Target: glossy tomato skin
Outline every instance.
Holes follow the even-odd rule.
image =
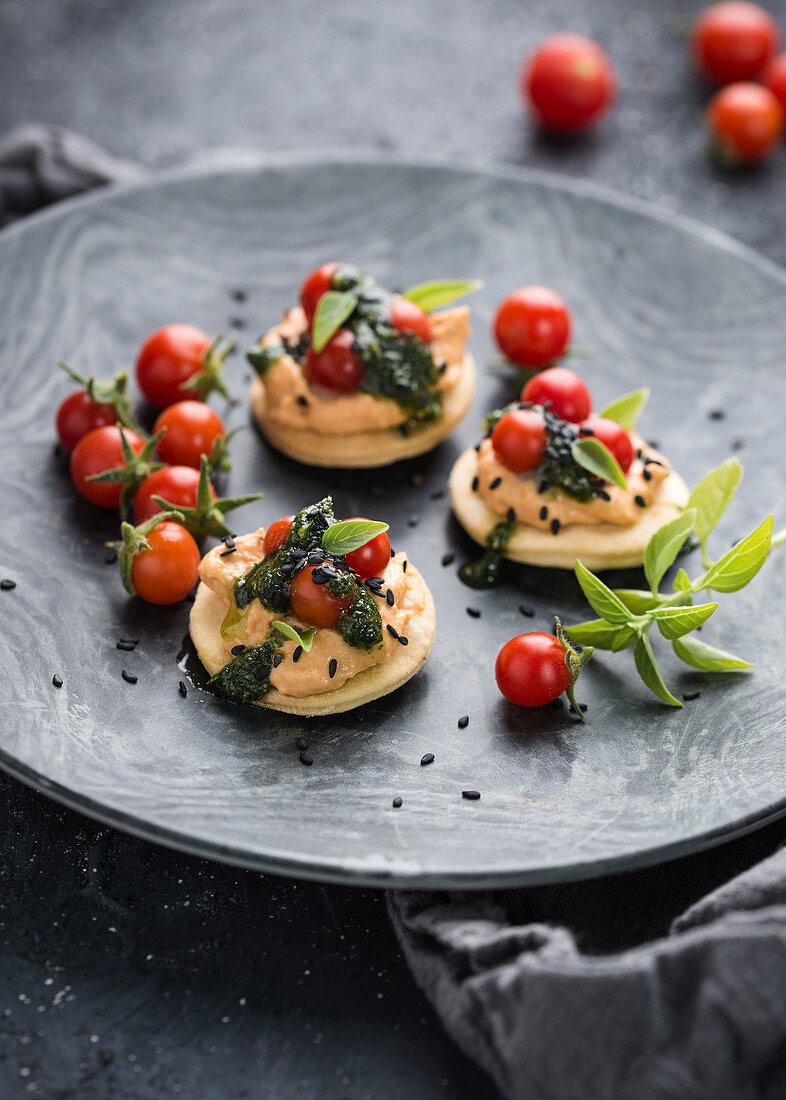
[[[187,398],[200,395],[182,389],[183,385],[202,369],[205,355],[211,344],[210,337],[196,327],[185,324],[170,324],[151,334],[143,344],[138,354],[136,364],[136,375],[139,386],[146,399],[155,407],[161,409]]]
[[[359,356],[352,350],[355,338],[349,329],[339,328],[320,352],[316,352],[313,347],[309,348],[306,364],[306,373],[310,383],[341,392],[350,392],[357,389],[362,377],[362,366]]]
[[[541,367],[556,360],[566,350],[571,334],[571,320],[567,306],[559,294],[546,287],[534,285],[520,287],[511,292],[499,305],[493,323],[493,331],[496,342],[502,354],[514,362],[524,366]]]
[[[331,279],[340,265],[336,262],[329,262],[321,265],[310,273],[302,284],[300,292],[300,302],[310,326],[313,319],[319,300],[331,287]]]
[[[56,414],[55,423],[59,440],[65,450],[71,452],[79,441],[90,431],[98,427],[115,425],[118,418],[114,406],[107,404],[100,404],[92,401],[85,390],[77,390],[66,396],[59,406]]]
[[[317,584],[311,579],[316,566],[306,566],[295,575],[290,587],[290,607],[293,614],[303,622],[318,628],[331,628],[335,626],[342,612],[350,607],[353,601],[351,597],[336,597],[330,593],[327,584]]]
[[[575,34],[556,34],[544,40],[524,64],[520,76],[520,92],[525,103],[541,124],[556,131],[578,131],[594,125],[604,114],[616,98],[616,78],[613,66],[605,52],[591,39]]]
[[[570,684],[570,672],[567,665],[565,651],[559,641],[553,636],[544,632],[533,632],[512,638],[501,649],[495,662],[495,677],[501,693],[511,702],[520,706],[531,707],[544,705],[559,697]]]
[[[774,94],[784,111],[786,111],[786,52],[779,54],[770,61],[764,71],[762,79],[766,87]]]
[[[106,509],[115,509],[119,507],[122,485],[108,482],[87,481],[88,477],[124,466],[120,431],[115,425],[98,427],[90,431],[78,442],[71,455],[70,464],[71,477],[78,492],[91,503]],[[134,452],[138,454],[144,448],[144,441],[134,432],[124,428],[124,436]]]
[[[782,136],[784,127],[784,112],[774,94],[764,86],[749,82],[738,82],[726,86],[716,93],[708,105],[706,117],[716,150],[721,159],[731,164],[759,162],[774,152]]]
[[[263,541],[263,554],[268,555],[276,552],[284,542],[291,529],[294,518],[294,514],[280,518],[272,523],[267,529]]]
[[[722,84],[753,79],[759,74],[768,60],[777,50],[780,40],[780,34],[777,24],[771,15],[757,4],[739,0],[724,0],[711,5],[702,12],[695,23],[691,39],[692,52],[698,68],[708,79]]]
[[[196,542],[186,529],[177,523],[165,520],[155,526],[145,537],[150,549],[143,549],[134,556],[131,566],[131,583],[137,594],[147,602],[158,605],[168,605],[178,602],[186,597],[197,581],[200,555]]]
[[[431,339],[431,323],[428,315],[416,304],[396,294],[391,301],[391,325],[401,332],[408,333],[417,337],[422,343],[429,343]]]
[[[497,423],[492,431],[491,440],[495,453],[504,466],[515,473],[523,473],[537,468],[542,461],[547,438],[545,423],[541,414],[535,410],[525,409],[514,409],[504,415]]]
[[[345,555],[345,561],[363,579],[382,575],[390,560],[391,554],[390,542],[387,533],[383,532],[355,551]],[[364,519],[364,517],[350,517],[354,520]]]
[[[136,523],[140,524],[163,510],[152,498],[158,496],[169,502],[172,507],[178,508],[182,507],[191,508],[196,507],[199,478],[199,472],[191,466],[174,465],[164,467],[151,473],[142,483],[137,490],[134,497],[134,512]],[[210,493],[213,500],[216,496],[214,489],[210,485]]]
[[[583,434],[590,434],[606,446],[618,463],[623,473],[627,473],[633,461],[635,452],[630,433],[619,424],[609,419],[595,415],[591,415],[580,423],[579,428],[589,430]]]
[[[592,399],[588,389],[578,374],[568,368],[554,367],[537,374],[527,382],[521,393],[521,401],[542,405],[551,402],[551,410],[564,420],[575,423],[585,420],[590,414],[592,406]]]
[[[165,433],[157,448],[161,460],[168,463],[199,468],[202,454],[209,456],[216,440],[226,434],[222,420],[212,408],[201,401],[184,400],[171,405],[160,414],[154,425],[154,433],[165,427]]]

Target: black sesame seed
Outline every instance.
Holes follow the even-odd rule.
[[[447,362],[445,360],[439,364],[438,369],[439,374],[444,374],[448,366]]]
[[[308,407],[309,403],[308,398],[304,395],[300,394],[297,398],[297,403],[302,407]]]
[[[403,646],[408,646],[408,638],[402,635],[397,636],[397,641]]]
[[[118,555],[116,550],[109,550],[104,557],[104,563],[110,565],[116,563],[118,559]]]
[[[408,560],[404,559],[402,563],[402,571],[406,573],[407,571],[408,564]]]
[[[135,674],[129,673],[125,670],[121,670],[121,675],[124,681],[132,685],[137,683],[138,678]]]
[[[390,624],[386,624],[386,628],[389,633],[393,638],[398,639],[399,635],[395,627]]]
[[[730,446],[731,450],[736,451],[743,449],[745,445],[745,441],[741,438],[736,438],[731,441]]]
[[[720,409],[712,409],[708,415],[711,420],[719,421],[725,419],[725,414],[724,410]]]
[[[515,523],[516,519],[516,513],[514,507],[509,507],[506,514],[506,519],[509,524]]]
[[[445,490],[441,489],[430,492],[430,500],[437,500],[442,499],[445,495]]]
[[[392,559],[395,555],[395,551],[391,545],[390,552],[390,556]]]
[[[399,808],[403,805],[403,800],[401,796],[396,796],[392,801],[393,808]]]
[[[644,498],[638,493],[634,498],[635,504],[643,509],[647,506]]]
[[[388,589],[386,593],[386,601],[389,607],[394,607],[394,594],[392,590]]]
[[[646,481],[651,481],[652,477],[651,471],[645,467],[642,472],[643,479]]]
[[[472,607],[467,607],[466,612],[471,618],[475,619],[479,619],[481,616],[481,612],[479,609]]]
[[[234,536],[230,535],[224,536],[221,541],[224,543],[227,548],[235,548]]]
[[[299,754],[299,759],[302,764],[306,766],[310,766],[313,765],[313,758],[305,751],[301,751]]]
[[[479,800],[481,796],[480,792],[476,790],[462,790],[462,798],[469,800]]]
[[[455,561],[455,553],[449,552],[442,556],[441,560],[441,564],[444,568],[450,565]]]
[[[518,609],[521,614],[525,617],[529,618],[533,618],[535,613],[533,608],[522,604]]]
[[[337,659],[331,658],[329,662],[328,670],[330,678],[334,678],[337,670]]]
[[[136,643],[128,642],[124,641],[120,641],[116,643],[116,648],[119,650],[129,652],[133,651],[136,647]]]
[[[588,708],[588,704],[584,703],[579,703],[579,709],[583,712],[587,712]]]
[[[489,489],[491,490],[495,489],[501,484],[502,480],[501,476],[499,476],[492,480],[492,481],[489,485]]]
[[[187,697],[187,689],[186,685],[184,681],[180,680],[178,683],[178,691],[180,696],[184,698]]]
[[[297,663],[301,656],[303,651],[302,645],[298,645],[293,652],[292,659],[293,663]]]
[[[255,679],[260,683],[264,682],[268,678],[270,671],[270,666],[262,666],[255,670],[253,674]]]
[[[434,753],[428,752],[422,756],[420,761],[420,765],[423,766],[431,764],[435,759]]]
[[[556,536],[559,532],[560,528],[560,523],[559,519],[555,517],[551,520],[550,527],[551,533]]]
[[[230,547],[228,547],[224,550],[220,552],[220,556],[222,557],[228,556],[236,552],[237,548],[233,545]]]
[[[230,651],[233,656],[238,656],[244,652],[246,648],[245,644],[238,644],[233,646]]]
[[[247,292],[240,288],[236,288],[229,291],[231,299],[237,302],[245,302],[247,299]]]
[[[481,447],[481,443],[480,442],[474,445],[474,450],[477,454],[479,451]]]
[[[541,521],[545,521],[548,517],[548,509],[546,506],[542,506],[539,512],[539,517]]]
[[[417,515],[412,514],[408,517],[407,522],[408,527],[415,527],[419,523]]]
[[[63,685],[63,681],[62,677],[58,674],[54,674],[52,680],[53,685],[57,688],[61,688]]]
[[[684,692],[682,697],[684,701],[692,701],[700,697],[701,693],[699,690],[691,692]]]
[[[468,727],[469,721],[469,715],[464,715],[458,719],[457,725],[459,729],[464,729]]]
[[[538,485],[537,492],[540,494],[544,493],[550,489],[550,482],[545,478],[540,480]]]
[[[273,660],[273,667],[276,668],[283,662],[284,658],[283,654],[279,653],[275,653]]]
[[[476,474],[472,481],[471,486],[473,492],[477,492],[479,485],[479,478]]]
[[[597,494],[599,498],[604,500],[608,502],[611,501],[611,496],[606,490],[600,489]]]
[[[296,740],[296,748],[300,751],[306,751],[308,748],[308,744],[304,738],[301,737]]]

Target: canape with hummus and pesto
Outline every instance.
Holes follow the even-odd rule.
[[[201,660],[212,677],[212,686],[226,699],[304,716],[324,715],[349,710],[395,690],[419,671],[434,644],[436,625],[432,596],[421,574],[403,552],[392,554],[385,524],[358,518],[336,523],[330,496],[253,533],[228,539],[205,555],[199,567],[200,582],[190,617],[190,633]]]
[[[427,452],[448,436],[467,413],[474,393],[475,366],[466,345],[470,332],[468,306],[430,311],[474,289],[480,284],[455,280],[419,284],[402,295],[392,293],[374,279],[351,265],[326,263],[311,273],[301,287],[300,305],[290,309],[247,355],[257,374],[249,390],[252,412],[263,434],[273,446],[295,460],[312,465],[332,467],[377,467]]]
[[[494,412],[485,419],[485,437],[456,460],[449,481],[452,506],[459,523],[487,550],[480,561],[461,569],[462,580],[479,588],[494,583],[502,557],[532,565],[573,569],[577,557],[591,570],[641,566],[645,549],[655,531],[677,517],[689,498],[687,486],[665,457],[636,433],[632,426],[648,397],[648,390],[635,391],[604,409],[602,415],[592,415],[589,392],[575,373],[559,366],[535,375],[522,390],[521,401]]]

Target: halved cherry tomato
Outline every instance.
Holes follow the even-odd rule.
[[[281,518],[275,521],[267,528],[263,542],[263,554],[268,555],[273,553],[278,550],[285,540],[291,529],[294,518],[294,514]]]
[[[90,398],[85,390],[81,389],[68,394],[60,404],[56,413],[55,424],[59,439],[66,451],[71,452],[79,441],[90,431],[98,427],[114,425],[117,421],[118,415],[113,405],[96,403]]]
[[[786,52],[776,55],[767,65],[762,77],[764,83],[778,100],[783,110],[786,111]]]
[[[202,453],[209,456],[216,440],[226,434],[222,420],[211,407],[200,401],[183,400],[169,406],[158,416],[154,428],[155,433],[165,427],[166,431],[158,446],[158,454],[163,462],[199,468]]]
[[[571,676],[567,663],[565,651],[556,637],[544,632],[532,632],[512,638],[501,649],[495,662],[495,677],[501,693],[512,703],[526,707],[541,706],[559,697],[569,687]]]
[[[428,314],[413,302],[395,294],[391,303],[391,325],[399,331],[415,335],[422,343],[429,343],[431,339],[431,324]]]
[[[152,498],[158,495],[175,508],[186,507],[191,508],[196,507],[199,472],[190,466],[176,465],[167,466],[155,471],[146,478],[137,490],[134,497],[134,512],[136,523],[140,524],[163,510]],[[216,494],[211,484],[210,491],[212,499],[216,499]]]
[[[542,405],[551,402],[551,411],[564,420],[576,423],[586,419],[590,414],[592,406],[591,395],[579,375],[565,367],[554,367],[537,374],[526,383],[521,393],[521,401]]]
[[[721,159],[731,164],[756,162],[765,158],[773,152],[781,137],[784,129],[784,112],[776,96],[768,88],[755,83],[739,82],[728,85],[715,94],[708,105],[706,117],[713,138],[715,149]]]
[[[542,42],[522,67],[520,78],[520,92],[525,103],[543,125],[558,131],[574,131],[583,129],[597,122],[614,100],[616,95],[616,79],[614,69],[607,55],[593,40],[577,34],[555,34]]]
[[[362,378],[362,366],[359,356],[352,350],[355,339],[354,334],[348,329],[339,328],[320,352],[314,351],[313,347],[309,348],[306,364],[306,371],[309,381],[313,384],[344,392],[356,390]]]
[[[695,61],[705,76],[719,83],[749,80],[757,76],[778,47],[780,40],[780,33],[774,18],[759,5],[745,0],[723,0],[706,8],[697,19],[692,32],[691,45]]]
[[[115,426],[102,426],[89,431],[77,444],[71,455],[70,466],[71,477],[78,492],[91,503],[106,509],[115,509],[119,507],[122,484],[87,480],[91,476],[124,466],[120,430]],[[124,428],[125,437],[135,454],[141,452],[145,442],[133,431]]]
[[[387,533],[383,532],[358,549],[345,555],[345,560],[361,578],[367,579],[374,576],[381,576],[390,560],[391,554],[390,542]],[[349,517],[353,520],[363,520],[365,517]]]
[[[147,400],[157,408],[163,408],[189,397],[203,397],[202,393],[190,393],[181,387],[204,368],[206,353],[211,345],[211,339],[207,334],[193,326],[185,324],[170,324],[151,334],[140,348],[136,363],[136,375],[139,386]]]
[[[583,429],[587,429],[584,435],[591,432],[592,436],[604,444],[616,460],[623,473],[627,473],[633,461],[634,455],[634,449],[630,433],[619,424],[612,420],[599,416],[591,415],[579,424],[579,431],[581,435]]]
[[[295,575],[290,587],[290,607],[293,614],[302,621],[317,628],[332,628],[337,623],[342,611],[349,608],[353,601],[351,597],[336,597],[329,591],[328,584],[316,584],[311,577],[317,566],[306,566]]]
[[[503,464],[514,473],[520,473],[535,469],[542,462],[547,436],[544,419],[538,411],[526,409],[515,409],[505,414],[498,422],[492,431],[491,440],[495,453]]]
[[[332,276],[340,265],[336,262],[329,262],[323,264],[311,272],[303,282],[300,292],[300,302],[310,326],[320,298],[330,289]]]
[[[158,605],[169,605],[180,601],[190,592],[197,580],[200,557],[198,546],[187,530],[177,523],[166,520],[157,524],[145,537],[150,547],[135,554],[131,564],[131,583],[137,594],[146,601]]]
[[[563,299],[554,291],[544,286],[531,285],[520,287],[511,292],[499,305],[493,323],[494,337],[501,352],[512,361],[525,366],[540,367],[552,362],[562,355],[567,347],[571,332],[571,321],[568,309]]]

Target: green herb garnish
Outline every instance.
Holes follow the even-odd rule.
[[[445,305],[482,288],[484,284],[481,280],[433,280],[414,285],[404,292],[403,297],[417,305],[427,313],[431,312],[438,307]]]
[[[288,623],[277,620],[272,622],[271,626],[277,630],[283,635],[302,647],[303,650],[307,653],[311,651],[315,634],[315,630],[310,628],[300,633]]]
[[[614,421],[627,430],[632,429],[646,407],[651,391],[645,387],[624,395],[608,404],[601,412],[600,416]]]
[[[319,300],[312,324],[312,346],[316,352],[322,351],[334,334],[354,312],[358,304],[358,297],[350,291],[343,291],[329,290]]]
[[[571,446],[571,455],[575,462],[596,476],[613,483],[622,489],[627,489],[627,482],[624,474],[616,460],[607,447],[601,442],[591,436],[577,438]]]
[[[328,527],[322,536],[322,547],[326,554],[333,556],[343,556],[355,551],[389,529],[389,525],[383,522],[358,519],[337,522]]]

